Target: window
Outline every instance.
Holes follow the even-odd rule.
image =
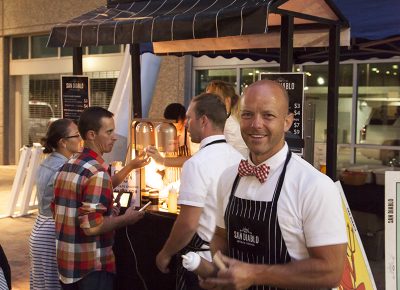
[[[40,142],[45,135],[50,121],[55,118],[61,118],[62,114],[61,109],[60,82],[60,74],[49,74],[47,75],[27,75],[22,77],[22,88],[23,98],[28,101],[23,102],[23,134],[22,138],[24,144],[31,144],[34,142]],[[119,73],[118,71],[112,72],[96,72],[86,73],[90,79],[90,100],[92,106],[100,106],[108,109]]]
[[[21,59],[28,59],[29,57],[29,37],[27,36],[25,37],[16,37],[12,38],[12,59],[16,60]]]
[[[196,70],[195,77],[196,82],[195,85],[195,95],[197,95],[205,91],[206,88],[208,83],[212,80],[222,80],[230,83],[236,86],[236,69],[231,68],[233,69],[220,69],[200,70]]]
[[[43,35],[41,36],[32,36],[31,39],[31,58],[40,58],[53,57],[57,57],[58,55],[58,48],[48,47],[46,47],[48,39],[48,35]]]
[[[358,64],[358,76],[359,84],[357,100],[357,142],[360,144],[372,144],[390,146],[394,145],[400,138],[400,81],[399,77],[400,71],[400,63],[378,63],[374,64]]]
[[[108,108],[108,106],[111,100],[112,96],[117,80],[117,78],[99,78],[95,79],[90,79],[91,96],[90,101],[91,102],[91,106],[102,106],[100,107]]]
[[[63,47],[61,48],[60,49],[60,56],[63,57],[68,56],[72,56],[73,54],[73,49],[69,47]]]
[[[261,68],[245,68],[241,69],[241,73],[240,75],[241,79],[240,84],[240,93],[242,93],[244,89],[245,88],[254,82],[258,80],[259,80],[260,73],[273,72],[279,72],[279,67],[265,67]]]
[[[89,49],[89,54],[102,54],[115,53],[119,53],[121,50],[121,46],[119,45],[105,45],[101,46],[90,46]]]
[[[310,65],[302,67],[305,73],[305,90],[306,102],[315,105],[315,142],[326,142],[327,115],[328,73],[328,65]],[[352,83],[353,75],[352,70],[353,66],[350,64],[341,64],[339,68],[339,84],[338,135],[338,144],[346,144],[350,143],[351,129],[351,119],[352,113],[351,109],[352,105]]]

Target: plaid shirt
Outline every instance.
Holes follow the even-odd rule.
[[[61,281],[66,284],[74,283],[81,279],[90,272],[100,270],[115,273],[115,262],[112,248],[114,236],[114,232],[93,236],[87,236],[82,229],[92,228],[101,224],[104,217],[111,215],[113,202],[112,193],[113,189],[111,179],[107,171],[107,166],[101,156],[86,147],[79,156],[72,159],[61,168],[55,182],[54,189],[55,198],[54,203],[54,209],[56,229],[58,269]]]

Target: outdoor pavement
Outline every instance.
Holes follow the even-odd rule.
[[[12,290],[25,290],[29,289],[29,236],[36,217],[36,213],[34,213],[23,217],[13,218],[0,218],[0,243],[4,249],[10,264],[12,273]],[[0,216],[4,215],[9,202],[10,194],[17,166],[4,166],[0,165]],[[385,269],[384,260],[380,260],[378,261],[370,261],[370,264],[378,290],[381,290],[385,289],[384,277]]]
[[[25,290],[29,289],[29,236],[37,214],[32,214],[23,217],[15,218],[0,218],[0,242],[6,254],[11,267],[12,277],[12,290]],[[5,214],[9,202],[10,194],[17,166],[0,166],[0,216]]]

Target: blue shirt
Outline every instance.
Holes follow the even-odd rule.
[[[38,170],[36,178],[37,193],[38,199],[38,204],[39,214],[50,217],[52,217],[52,212],[50,208],[50,205],[54,197],[54,182],[56,174],[61,167],[63,165],[69,160],[61,154],[57,152],[53,152],[42,162]]]

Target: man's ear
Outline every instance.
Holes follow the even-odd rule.
[[[89,130],[88,132],[87,130],[86,136],[86,140],[91,141],[95,139],[96,134],[94,130]]]
[[[288,132],[292,125],[294,118],[294,114],[292,113],[288,113],[286,117],[285,118],[284,131],[285,133]]]
[[[202,115],[204,116],[201,116],[201,123],[202,127],[206,127],[209,122],[209,120],[207,116],[206,115]]]

